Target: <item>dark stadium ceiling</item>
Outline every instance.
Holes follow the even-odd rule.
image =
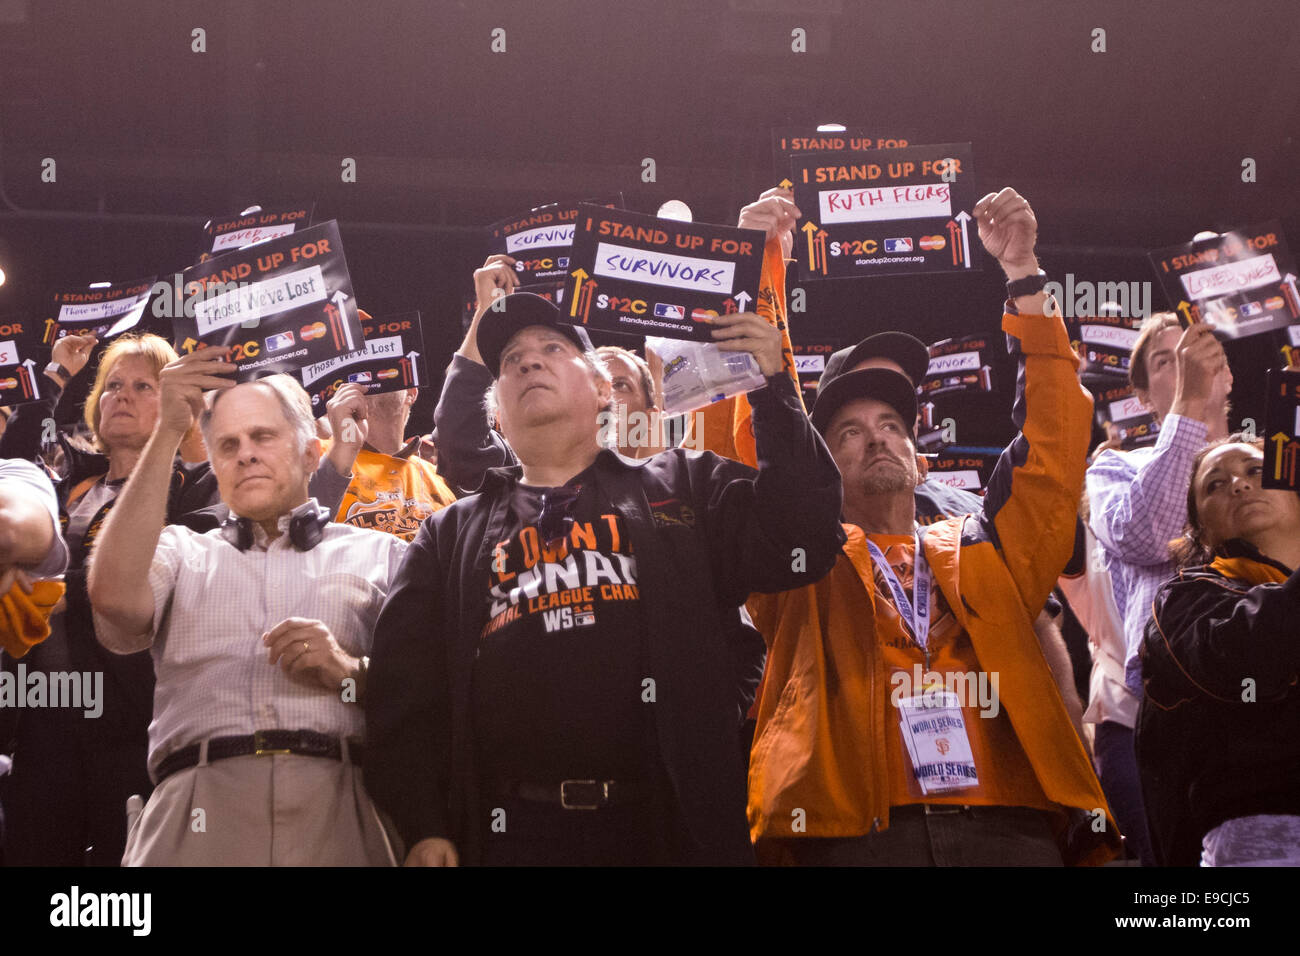
[[[313,198],[339,220],[427,227],[480,225],[531,204],[623,190],[633,208],[650,209],[669,196],[685,198],[701,218],[726,219],[772,181],[771,126],[840,119],[924,142],[972,141],[981,187],[1014,184],[1035,202],[1054,242],[1064,247],[1140,247],[1179,241],[1198,229],[1300,214],[1300,166],[1294,157],[1300,120],[1300,33],[1293,2],[1082,3],[860,2],[849,0],[665,0],[658,2],[249,2],[74,3],[0,0],[0,127],[5,219],[22,210],[196,217],[235,211],[251,200]],[[57,184],[39,180],[43,157],[58,159]],[[340,182],[341,158],[357,159],[357,183]],[[657,183],[640,182],[644,157],[656,159]],[[791,52],[791,29],[806,30],[807,53]],[[1256,159],[1257,182],[1240,181],[1244,157]],[[491,30],[505,28],[506,53],[491,52]],[[191,30],[206,30],[206,53],[191,52]],[[1106,30],[1106,53],[1091,51],[1096,27]]]

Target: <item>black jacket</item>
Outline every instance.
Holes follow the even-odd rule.
[[[792,383],[782,374],[751,395],[760,471],[712,454],[673,449],[636,461],[605,450],[595,460],[595,485],[599,498],[618,511],[629,529],[636,558],[647,668],[657,686],[653,714],[659,756],[691,845],[681,863],[744,863],[753,861],[745,816],[746,798],[737,729],[735,681],[738,656],[750,655],[750,667],[761,665],[761,648],[736,647],[735,610],[752,591],[774,592],[815,582],[830,571],[842,543],[840,478],[832,458],[800,407]],[[475,648],[487,616],[491,543],[502,539],[509,494],[519,475],[518,467],[489,470],[481,494],[465,498],[425,520],[405,559],[378,620],[366,692],[367,741],[365,771],[368,792],[395,821],[408,849],[424,837],[450,838],[466,862],[476,862],[487,808],[480,805],[472,742],[470,685]]]
[[[147,729],[152,717],[154,681],[153,661],[148,651],[119,656],[103,648],[96,639],[87,588],[86,557],[114,502],[107,503],[93,517],[79,546],[72,550],[65,578],[66,590],[63,630],[68,647],[59,650],[40,643],[23,660],[27,673],[51,669],[50,658],[60,661],[57,669],[104,673],[104,709],[100,719],[78,721],[88,735],[109,744],[128,740],[147,741]],[[70,399],[85,390],[74,386],[90,374],[85,370],[73,379],[55,406],[53,402],[28,403],[16,409],[0,442],[0,457],[38,460],[46,420],[52,418],[64,424],[76,417],[65,409]],[[176,459],[167,506],[167,523],[177,523],[184,513],[211,505],[218,497],[216,481],[207,463],[185,464]],[[70,444],[61,432],[57,435],[64,451],[67,475],[55,484],[64,530],[68,524],[67,507],[69,495],[87,480],[106,475],[110,463],[105,456],[81,450]],[[19,732],[21,709],[0,709],[0,752],[14,748]],[[16,663],[0,653],[0,668],[14,673]]]
[[[1300,574],[1264,557],[1244,542],[1232,541],[1224,550],[1240,561],[1237,570],[1257,570],[1268,564],[1289,575],[1284,583],[1256,583],[1225,575],[1223,563],[1183,571],[1157,594],[1141,651],[1145,691],[1136,727],[1136,750],[1151,837],[1158,860],[1164,865],[1197,865],[1204,834],[1227,819],[1256,814],[1300,814]]]

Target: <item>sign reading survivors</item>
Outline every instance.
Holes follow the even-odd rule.
[[[967,211],[976,201],[972,154],[969,144],[947,144],[871,151],[792,156],[791,171],[795,201],[803,213],[795,246],[800,279],[836,278],[875,275],[962,271],[979,267],[972,244],[972,217]]]
[[[50,397],[45,394],[46,382],[41,374],[42,358],[49,353],[41,344],[40,326],[28,319],[13,316],[0,319],[0,406],[13,406]]]
[[[993,388],[992,368],[988,354],[989,341],[986,336],[977,334],[941,340],[929,346],[930,360],[926,376],[917,388],[918,396],[923,401],[939,395],[955,392],[990,392]]]
[[[352,353],[304,366],[301,370],[302,383],[310,396],[313,410],[317,417],[325,415],[327,402],[339,388],[348,383],[360,384],[367,395],[419,387],[428,380],[423,355],[423,346],[419,312],[412,312],[362,322],[365,347]]]
[[[67,335],[82,335],[91,334],[101,341],[112,338],[134,327],[142,316],[150,298],[157,276],[151,276],[144,279],[122,282],[104,282],[81,288],[56,291],[53,296],[54,316],[45,320],[42,327],[42,342],[48,346]]]
[[[1141,403],[1130,384],[1117,385],[1107,388],[1094,388],[1094,403],[1096,419],[1109,438],[1113,427],[1123,450],[1131,450],[1141,446],[1153,444],[1157,439],[1160,427],[1152,415]]]
[[[541,292],[531,286],[544,287],[553,294],[556,288],[563,285],[569,271],[569,260],[580,203],[570,202],[537,207],[521,215],[502,220],[489,227],[490,243],[489,254],[504,254],[513,258],[520,287],[526,291]],[[622,208],[622,195],[608,200],[590,200],[585,204],[613,208]]]
[[[332,221],[213,259],[185,270],[184,279],[186,296],[195,296],[194,315],[174,318],[175,347],[183,354],[205,346],[232,347],[237,381],[247,381],[279,372],[296,373],[299,369],[359,350],[365,344],[336,222]]]
[[[1136,327],[1142,321],[1116,316],[1069,318],[1065,320],[1072,346],[1084,364],[1082,370],[1085,375],[1101,375],[1127,379],[1131,354],[1139,333]]]
[[[881,135],[865,127],[847,127],[841,131],[821,131],[813,127],[787,127],[772,129],[773,151],[776,170],[779,178],[788,177],[790,169],[790,157],[797,154],[858,152],[901,148],[909,146],[909,139],[895,135],[891,136]],[[788,179],[782,185],[790,184]]]
[[[724,313],[751,311],[759,289],[765,236],[762,231],[677,221],[581,204],[572,247],[564,313],[573,324],[633,335],[650,335],[712,342],[710,319]]]
[[[291,234],[296,230],[307,228],[311,220],[314,204],[276,211],[266,211],[257,206],[236,216],[209,220],[203,229],[206,237],[203,251],[197,261],[201,263],[217,256]]]
[[[1300,371],[1274,370],[1267,372],[1267,396],[1265,420],[1264,472],[1262,483],[1263,488],[1300,491]]]
[[[1183,324],[1207,320],[1229,338],[1239,338],[1282,328],[1300,319],[1300,298],[1297,294],[1296,269],[1279,222],[1274,221],[1259,226],[1226,232],[1221,235],[1152,252],[1150,258],[1171,305],[1177,311]]]

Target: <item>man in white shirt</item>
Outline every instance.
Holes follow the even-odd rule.
[[[148,764],[157,789],[130,827],[124,865],[377,865],[393,863],[393,853],[361,781],[362,698],[372,628],[406,544],[393,536],[333,523],[306,491],[321,454],[307,395],[293,378],[281,375],[235,386],[225,349],[205,349],[182,358],[162,370],[159,424],[101,534],[93,559],[89,587],[99,641],[120,654],[151,648],[157,677]],[[175,447],[197,416],[230,520],[204,535],[162,522]],[[216,390],[206,411],[203,392]]]

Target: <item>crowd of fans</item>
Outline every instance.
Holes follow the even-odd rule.
[[[47,374],[56,398],[14,408],[0,441],[0,740],[4,862],[9,865],[521,865],[538,864],[1073,865],[1128,860],[1146,865],[1300,864],[1300,495],[1262,489],[1260,443],[1228,432],[1229,361],[1210,327],[1160,313],[1144,323],[1130,362],[1132,385],[1162,426],[1154,446],[1123,452],[1113,440],[1090,453],[1093,403],[1036,254],[1037,218],[1025,198],[1005,188],[974,206],[980,241],[1008,278],[1001,323],[1018,370],[1012,416],[1017,429],[980,498],[933,481],[917,448],[917,388],[929,362],[925,345],[901,331],[875,335],[833,356],[807,410],[793,375],[781,277],[800,213],[786,190],[768,190],[738,220],[767,234],[761,309],[713,319],[717,347],[751,355],[766,384],[695,415],[686,446],[662,430],[612,443],[602,415],[662,417],[662,370],[654,354],[592,345],[547,299],[518,290],[513,259],[492,255],[474,275],[477,309],[444,379],[431,436],[407,434],[414,389],[367,396],[357,384],[338,388],[319,422],[299,381],[285,374],[237,384],[229,349],[204,348],[181,357],[155,334],[60,338]],[[1088,700],[1080,701],[1059,626],[1060,593],[1088,632],[1094,660]],[[98,701],[58,699],[83,674]]]

